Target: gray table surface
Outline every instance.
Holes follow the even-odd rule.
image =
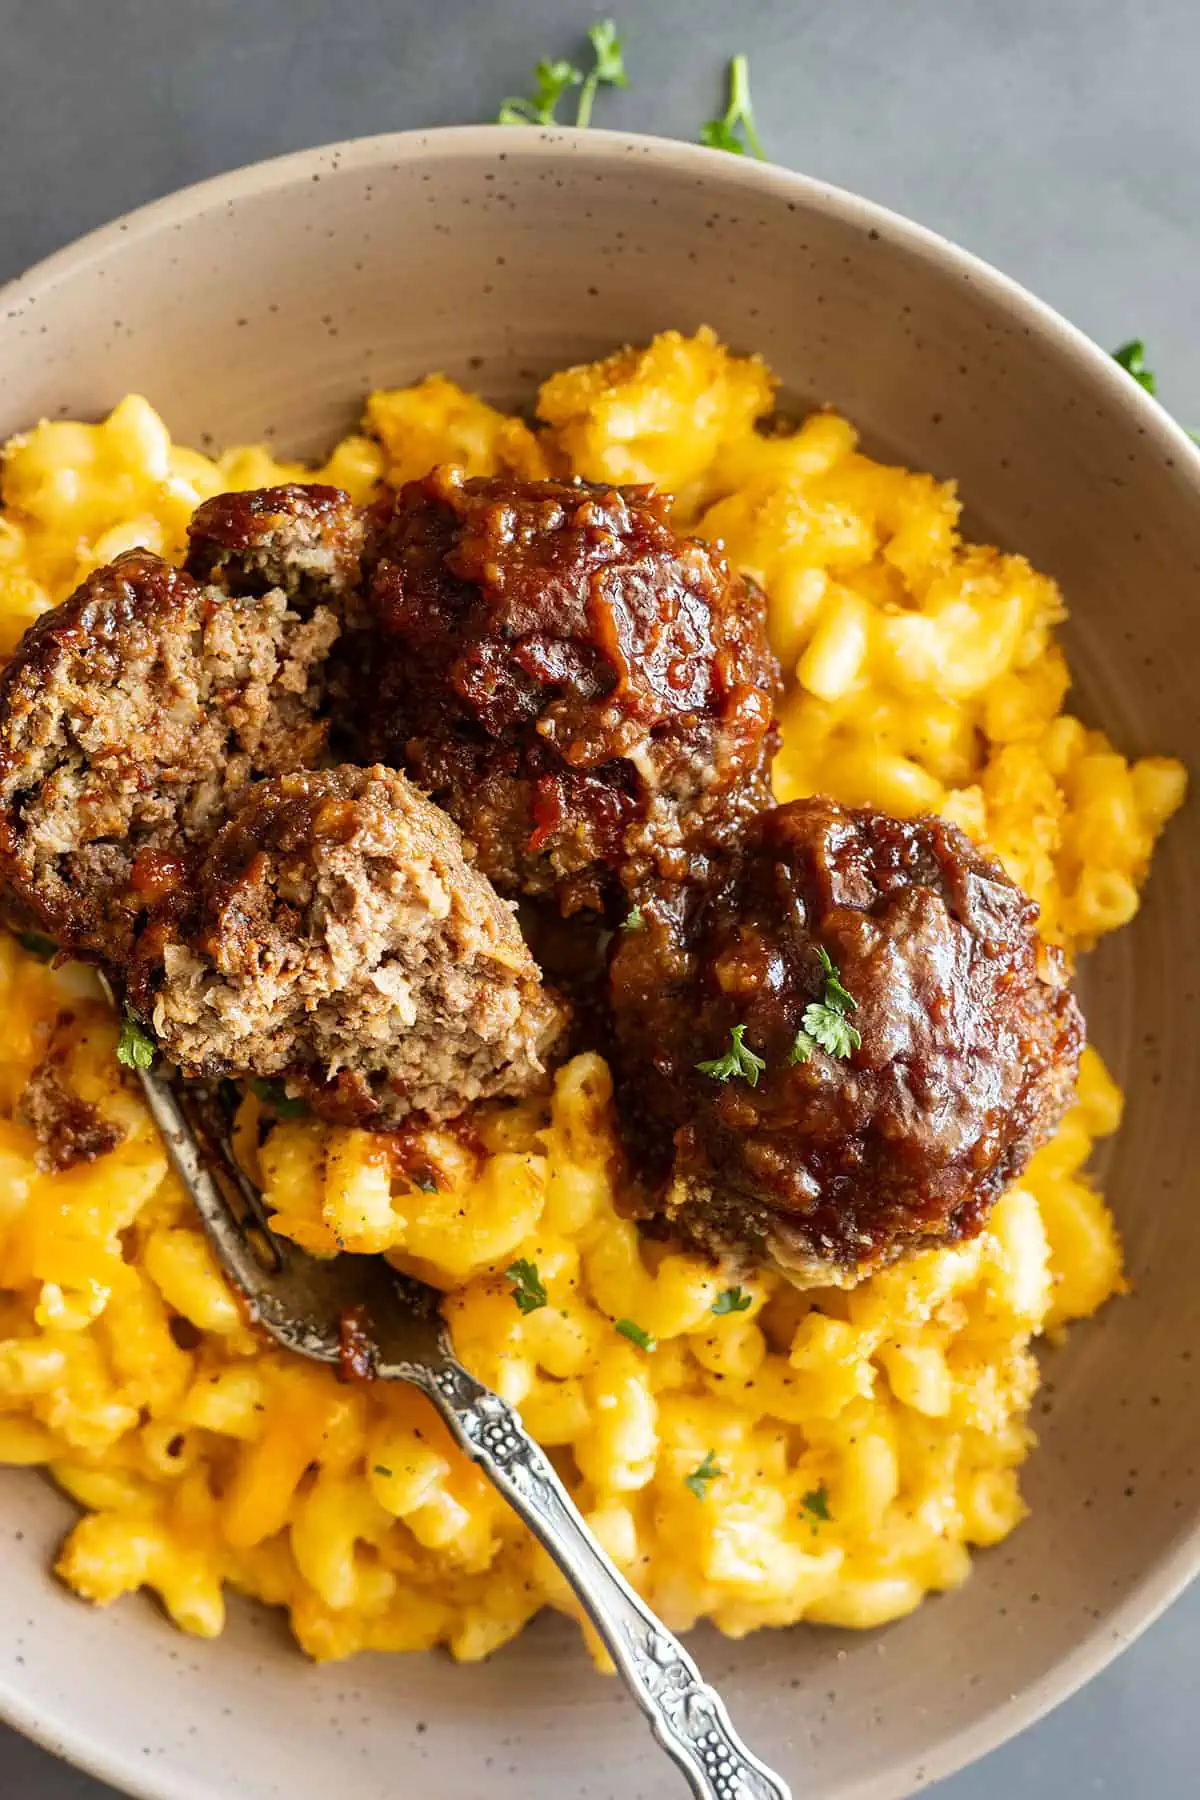
[[[1200,4],[1192,0],[776,0],[634,0],[621,12],[632,84],[627,93],[602,97],[595,122],[689,138],[719,104],[724,58],[749,51],[759,127],[774,160],[864,193],[948,234],[1022,281],[1106,345],[1144,336],[1166,401],[1184,420],[1200,424],[1200,105]],[[0,280],[96,224],[187,182],[282,151],[376,131],[491,118],[501,94],[524,91],[528,69],[540,54],[575,54],[590,13],[548,0],[107,0],[0,0]],[[1194,1667],[1200,1659],[1200,1584],[1121,1660],[1047,1720],[938,1790],[948,1800],[1100,1796],[1190,1800],[1198,1793]],[[7,1800],[103,1800],[110,1792],[0,1728],[0,1794]]]

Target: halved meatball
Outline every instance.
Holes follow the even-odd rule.
[[[358,593],[368,514],[339,489],[318,484],[288,484],[271,488],[221,494],[200,505],[190,522],[187,570],[198,579],[216,584],[234,595],[257,595],[278,587],[293,601],[326,601],[339,607]]]
[[[506,893],[556,898],[563,911],[603,907],[652,870],[675,880],[695,875],[751,812],[769,802],[769,765],[777,742],[772,711],[780,674],[766,640],[763,597],[710,546],[676,534],[665,499],[649,489],[464,476],[444,466],[402,488],[389,514],[381,510],[368,566],[369,631],[347,637],[341,721],[357,754],[400,764],[452,814],[477,848],[480,868]]]
[[[279,1077],[327,1118],[387,1126],[416,1111],[434,1119],[453,1117],[478,1098],[525,1093],[538,1084],[566,1020],[559,1002],[544,989],[511,910],[467,859],[458,828],[401,775],[385,768],[345,768],[294,774],[255,784],[217,835],[201,871],[198,925],[184,942],[166,946],[159,986],[130,989],[133,1002],[148,1017],[166,1054],[188,1074]]]
[[[255,775],[277,773],[319,760],[325,747],[324,666],[340,624],[328,606],[294,608],[277,588],[247,602],[200,583],[146,550],[133,550],[90,576],[68,602],[42,616],[26,634],[0,680],[0,878],[11,906],[69,950],[100,955],[121,965],[149,914],[176,909],[187,886],[187,860],[223,815],[232,796]]]
[[[637,929],[617,934],[610,972],[620,1096],[633,1147],[657,1177],[662,1210],[680,1231],[717,1254],[750,1264],[766,1259],[802,1283],[849,1283],[904,1251],[967,1238],[980,1230],[991,1204],[1057,1123],[1072,1093],[1082,1041],[1082,1022],[1057,953],[1039,941],[1034,904],[957,830],[935,817],[907,822],[813,798],[768,811],[749,829],[742,852],[708,893],[659,886],[641,898]]]

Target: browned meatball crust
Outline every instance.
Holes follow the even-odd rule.
[[[201,869],[198,924],[184,942],[167,945],[158,992],[133,993],[167,1055],[189,1074],[278,1077],[327,1118],[387,1126],[417,1112],[434,1119],[453,1117],[479,1098],[526,1093],[538,1084],[565,1020],[560,1004],[545,991],[509,906],[468,862],[458,828],[400,775],[380,766],[294,774],[253,785],[215,839]]]
[[[709,546],[674,532],[665,499],[649,489],[493,478],[469,479],[447,466],[401,489],[371,551],[367,598],[374,629],[348,641],[344,723],[359,754],[399,763],[451,813],[477,848],[480,867],[504,892],[557,897],[564,912],[597,906],[652,869],[675,880],[695,872],[749,814],[769,801],[769,765],[776,743],[772,708],[780,677],[766,639],[763,597]]]
[[[120,1127],[101,1117],[97,1109],[70,1088],[55,1061],[50,1056],[35,1068],[17,1100],[17,1117],[31,1128],[36,1141],[35,1164],[43,1172],[60,1173],[109,1153],[123,1139]]]
[[[37,923],[65,949],[124,960],[148,912],[177,903],[190,853],[211,832],[235,793],[254,775],[279,772],[320,759],[325,743],[323,668],[340,625],[327,606],[296,611],[278,589],[247,603],[205,586],[148,551],[134,550],[91,575],[68,602],[42,616],[26,634],[0,680],[0,877],[14,910]]]
[[[293,603],[321,600],[340,605],[356,596],[361,580],[367,516],[342,490],[318,484],[287,484],[278,487],[221,494],[200,505],[189,526],[188,571],[199,580],[213,583],[236,595],[255,595],[279,587]]]
[[[814,798],[767,811],[749,830],[743,851],[707,895],[675,889],[646,890],[638,929],[617,934],[611,968],[620,1098],[633,1146],[658,1178],[664,1211],[680,1231],[716,1253],[749,1263],[766,1259],[808,1283],[852,1280],[904,1251],[970,1237],[981,1228],[991,1203],[1055,1126],[1072,1092],[1082,1041],[1082,1020],[1064,979],[1060,955],[1037,939],[1035,905],[957,830],[934,817],[908,822]],[[861,1035],[859,1048],[833,1055],[803,1033],[807,1008],[830,998],[821,947],[856,1006],[841,1001],[832,1009]],[[730,1051],[734,1027],[762,1066],[721,1079],[696,1067]]]

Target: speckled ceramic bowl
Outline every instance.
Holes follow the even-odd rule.
[[[883,451],[959,479],[975,526],[1056,574],[1073,609],[1069,645],[1084,704],[1127,750],[1196,751],[1196,603],[1200,590],[1200,458],[1157,406],[1072,328],[992,270],[894,215],[795,175],[669,141],[477,128],[373,139],[269,163],[190,189],[83,240],[8,290],[0,308],[0,432],[50,414],[99,415],[129,388],[151,395],[183,440],[255,438],[269,430],[291,451],[316,451],[351,424],[362,390],[441,368],[502,401],[526,401],[539,374],[664,328],[709,322],[736,346],[765,352],[796,402],[835,401]],[[937,1778],[1031,1720],[1099,1667],[1169,1600],[1200,1562],[1198,1420],[1200,1216],[1189,1146],[1197,1095],[1197,835],[1187,815],[1168,833],[1142,914],[1088,965],[1085,996],[1094,1035],[1130,1092],[1129,1115],[1105,1173],[1127,1241],[1135,1293],[1056,1352],[1027,1485],[1033,1516],[1002,1549],[980,1556],[970,1584],[887,1631],[863,1636],[820,1630],[762,1633],[736,1645],[699,1632],[695,1646],[750,1742],[809,1796],[886,1800]],[[96,1613],[64,1594],[46,1571],[70,1510],[36,1475],[0,1475],[0,1711],[24,1730],[130,1792],[160,1800],[398,1800],[622,1800],[675,1793],[674,1779],[616,1684],[595,1676],[568,1625],[546,1620],[486,1665],[461,1670],[439,1655],[309,1667],[267,1612],[245,1609],[218,1644],[180,1638],[147,1602]]]

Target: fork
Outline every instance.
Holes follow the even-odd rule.
[[[471,1375],[455,1358],[435,1289],[395,1272],[382,1256],[344,1255],[316,1260],[272,1231],[261,1192],[238,1163],[231,1142],[231,1116],[218,1090],[141,1067],[137,1073],[149,1108],[226,1274],[239,1289],[251,1319],[285,1349],[363,1377],[410,1382],[430,1398],[465,1453],[478,1465],[552,1557],[575,1593],[658,1741],[682,1771],[696,1800],[791,1800],[789,1787],[742,1744],[715,1689],[703,1681],[695,1661],[638,1596],[591,1534],[548,1458],[528,1434],[515,1410]]]

